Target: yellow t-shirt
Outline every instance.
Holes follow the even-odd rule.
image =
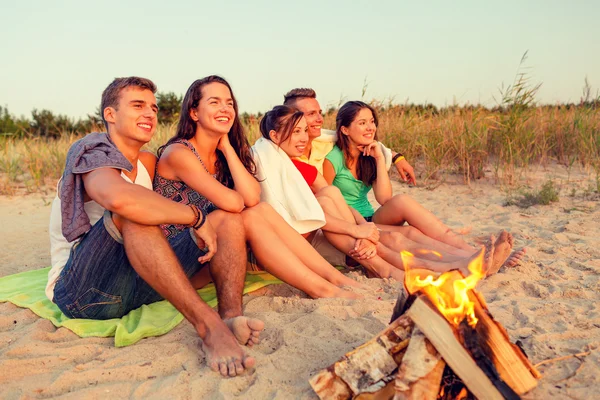
[[[317,168],[318,171],[322,176],[323,172],[323,164],[327,155],[333,148],[337,139],[335,130],[321,129],[321,136],[313,140],[310,156],[310,159],[304,155],[297,158],[301,161],[310,164]],[[391,163],[392,152],[382,144],[381,145],[386,161],[387,170],[389,170]]]

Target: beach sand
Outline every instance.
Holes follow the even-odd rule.
[[[368,340],[388,324],[397,294],[398,282],[378,279],[367,279],[352,271],[351,276],[365,283],[372,289],[364,300],[323,299],[312,300],[286,285],[272,286],[244,298],[245,314],[265,321],[266,327],[260,344],[247,351],[257,359],[256,369],[240,377],[225,380],[207,368],[197,335],[186,320],[163,337],[149,338],[129,347],[115,349],[112,338],[80,338],[65,328],[58,329],[29,311],[7,303],[0,303],[0,398],[169,398],[316,399],[307,380],[317,371],[331,364],[345,353]],[[590,351],[590,355],[553,362],[539,367],[543,375],[538,387],[524,397],[530,399],[593,398],[600,393],[600,284],[600,211],[598,195],[586,190],[593,182],[583,174],[568,173],[560,167],[530,172],[529,182],[535,186],[552,177],[561,190],[559,203],[525,209],[503,206],[506,196],[499,185],[480,181],[471,185],[441,183],[433,191],[423,187],[412,188],[395,183],[394,192],[410,194],[454,229],[470,225],[473,231],[465,237],[470,241],[506,229],[516,237],[516,246],[527,246],[527,256],[521,265],[490,277],[479,285],[495,318],[505,326],[512,341],[520,340],[533,363],[558,357]],[[0,197],[1,276],[42,267],[49,266],[48,222],[51,197],[37,194],[10,198]]]

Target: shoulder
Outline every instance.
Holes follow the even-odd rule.
[[[184,144],[179,142],[175,142],[170,144],[165,147],[160,155],[159,161],[163,161],[180,160],[183,156],[183,159],[191,155],[193,156],[192,150]]]
[[[321,133],[319,137],[315,138],[314,141],[318,142],[335,143],[337,139],[337,135],[336,131],[327,129],[321,129]]]
[[[300,170],[302,171],[317,172],[317,168],[312,165],[297,159],[291,159],[292,163]]]
[[[343,153],[341,149],[336,145],[335,145],[327,155],[326,158],[327,159],[335,165],[336,163],[343,162]]]

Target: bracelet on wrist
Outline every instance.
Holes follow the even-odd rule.
[[[189,204],[190,207],[194,213],[195,217],[194,220],[189,226],[196,230],[202,227],[204,224],[207,218],[206,219],[206,214],[204,211],[194,204]]]
[[[396,153],[392,158],[392,163],[394,164],[398,161],[406,158],[400,153]]]

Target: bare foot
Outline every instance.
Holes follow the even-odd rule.
[[[246,369],[252,368],[255,364],[255,359],[246,355],[225,323],[219,319],[218,322],[213,323],[211,327],[207,329],[202,342],[202,348],[206,356],[207,365],[215,372],[220,372],[222,376],[229,376],[231,377],[239,375]]]
[[[502,230],[499,235],[494,245],[494,253],[493,260],[490,266],[486,272],[486,276],[492,275],[498,272],[498,271],[507,260],[508,259],[514,244],[514,239],[512,235],[506,231]]]
[[[459,267],[458,268],[465,277],[471,275],[471,271],[469,269],[469,264],[474,260],[480,257],[483,251],[483,258],[481,267],[483,271],[487,271],[490,267],[492,265],[495,254],[495,238],[492,234],[489,239],[484,246],[465,261],[459,261],[451,263],[450,265],[453,265],[453,268]]]
[[[516,266],[519,265],[526,252],[526,248],[522,248],[513,251],[503,265],[504,266],[508,268],[511,268]]]
[[[260,320],[246,317],[244,316],[240,316],[232,318],[224,320],[224,321],[240,344],[251,347],[255,344],[259,344],[260,338],[259,340],[260,333],[264,328],[264,322]]]

